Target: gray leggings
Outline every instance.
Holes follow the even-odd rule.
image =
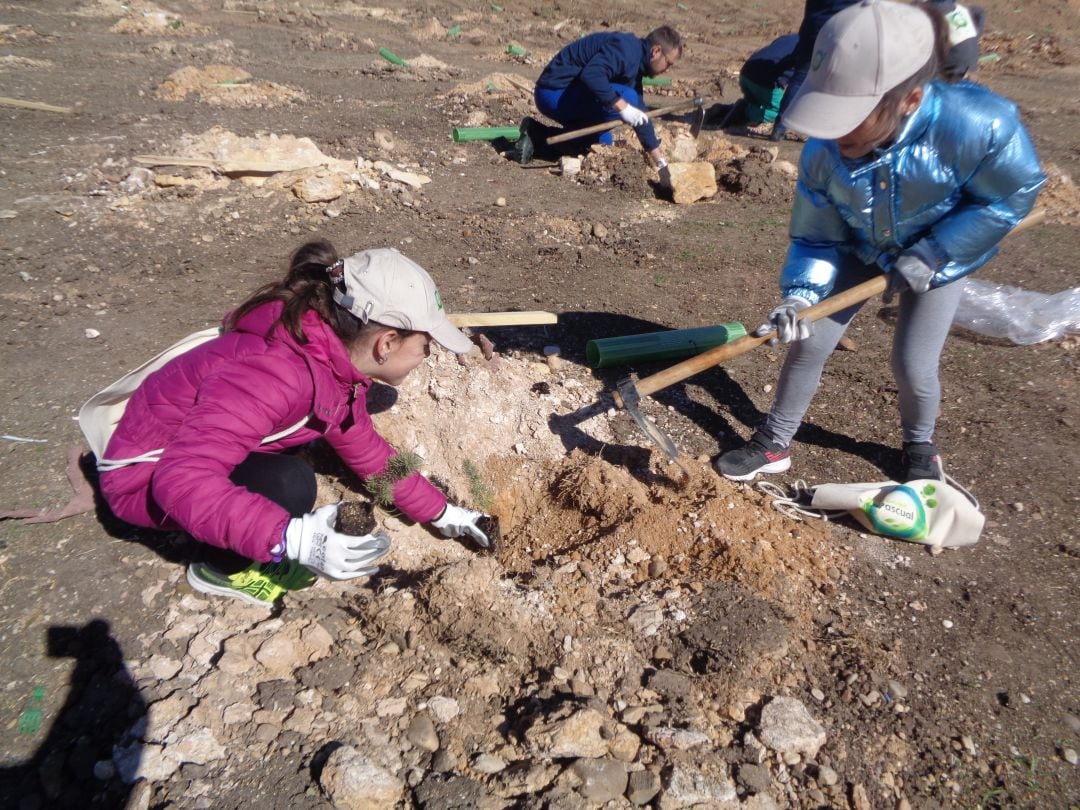
[[[940,401],[939,358],[962,294],[962,284],[952,283],[917,295],[906,289],[899,297],[899,313],[893,343],[891,367],[897,383],[903,442],[932,442]],[[778,381],[774,404],[760,430],[783,447],[790,444],[818,388],[824,364],[836,347],[848,325],[862,306],[858,304],[814,323],[814,334],[809,338],[791,344]],[[878,270],[850,261],[842,270],[834,291],[838,292],[868,279]]]

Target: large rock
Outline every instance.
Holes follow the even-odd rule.
[[[345,186],[341,176],[334,173],[328,173],[322,176],[318,174],[306,176],[299,180],[293,187],[294,194],[306,203],[327,202],[340,198],[345,193]]]
[[[354,748],[346,745],[333,752],[328,759],[320,776],[320,785],[337,810],[392,810],[403,797],[404,785],[394,774],[375,764]]]
[[[718,768],[706,769],[684,764],[675,766],[667,776],[665,788],[659,802],[660,810],[678,810],[682,808],[707,807],[711,810],[737,810],[740,805],[735,787],[726,773]]]
[[[114,746],[112,760],[118,774],[124,783],[130,785],[142,779],[152,782],[164,781],[179,770],[181,764],[176,758],[166,755],[165,749],[157,745],[147,744],[137,740],[125,747]]]
[[[710,163],[700,161],[685,163],[673,162],[668,164],[671,180],[671,188],[674,202],[678,204],[690,204],[699,200],[709,198],[715,195],[718,190],[714,166]]]
[[[580,794],[591,802],[602,804],[616,799],[622,795],[626,789],[628,781],[628,774],[624,763],[604,758],[606,759],[578,759],[569,770],[576,782],[575,787]]]
[[[706,733],[689,729],[679,729],[666,726],[648,728],[645,735],[648,740],[664,750],[674,749],[679,750],[687,750],[694,747],[710,743],[710,737]]]
[[[552,759],[573,758],[598,758],[608,755],[609,745],[600,734],[605,722],[604,716],[592,709],[581,709],[563,720],[535,723],[526,733],[526,738],[536,752]]]
[[[645,806],[660,792],[661,784],[659,776],[651,770],[635,771],[629,775],[628,786],[626,797],[631,803],[637,806]]]
[[[666,150],[669,161],[678,163],[685,162],[689,163],[695,161],[698,156],[698,147],[697,140],[688,133],[679,133],[675,137],[672,143],[668,146]]]
[[[774,699],[763,708],[760,721],[760,739],[769,748],[780,753],[803,753],[812,758],[826,741],[826,730],[812,717],[804,705],[793,697],[779,697]]]

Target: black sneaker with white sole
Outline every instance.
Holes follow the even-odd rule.
[[[922,479],[944,480],[943,469],[940,456],[935,446],[929,442],[915,442],[913,443],[904,443],[902,454],[902,465],[903,471],[899,483]]]
[[[772,474],[787,471],[791,466],[790,449],[773,441],[757,430],[747,443],[742,446],[723,453],[715,462],[716,471],[730,480],[739,481],[751,481],[759,474]]]

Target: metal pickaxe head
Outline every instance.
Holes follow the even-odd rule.
[[[666,453],[671,460],[682,466],[677,450],[671,439],[640,411],[640,396],[633,378],[629,376],[618,381],[613,397],[616,406],[625,409],[632,417],[640,429],[661,449]]]
[[[692,114],[692,119],[690,131],[690,135],[696,140],[699,135],[705,120],[705,108],[702,100],[695,99],[700,102],[695,108]]]

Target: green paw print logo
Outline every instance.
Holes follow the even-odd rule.
[[[921,493],[923,503],[930,509],[933,509],[937,507],[938,503],[935,497],[933,497],[937,490],[936,486],[928,483],[922,488]]]
[[[825,57],[824,51],[818,50],[813,55],[811,63],[811,70],[814,71],[818,70],[823,62]]]

